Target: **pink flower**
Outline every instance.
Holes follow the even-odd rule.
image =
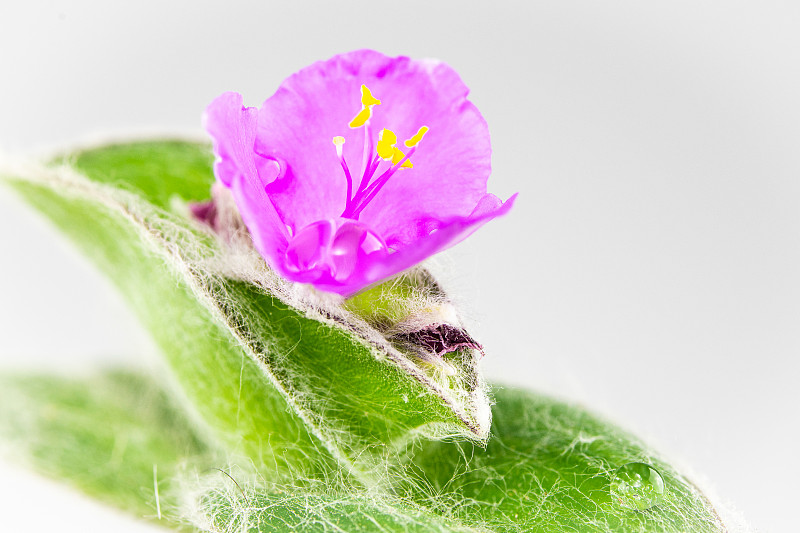
[[[336,56],[312,65],[289,77],[261,108],[243,107],[240,94],[228,92],[215,99],[207,109],[203,121],[214,142],[216,178],[230,189],[256,248],[272,268],[290,280],[311,284],[322,290],[348,295],[408,269],[428,257],[459,242],[489,220],[510,211],[514,197],[505,202],[486,191],[491,151],[487,124],[467,97],[468,89],[450,67],[438,61],[387,57],[375,51],[363,50]]]

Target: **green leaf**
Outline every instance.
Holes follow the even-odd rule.
[[[408,451],[413,456],[399,492],[422,506],[463,523],[484,526],[493,531],[658,532],[720,532],[725,530],[713,507],[699,490],[650,449],[626,432],[579,407],[524,391],[500,388],[496,390],[492,435],[486,449],[467,443],[425,442]],[[655,505],[645,510],[631,509],[621,504],[611,491],[615,473],[620,467],[633,462],[649,464],[660,474],[665,486],[663,497],[650,500]]]
[[[243,341],[220,310],[210,310],[199,301],[201,291],[210,292],[211,287],[197,287],[199,280],[192,277],[188,266],[175,265],[165,251],[168,244],[196,245],[198,240],[189,230],[171,241],[165,241],[160,236],[175,230],[163,220],[157,219],[130,200],[127,204],[113,206],[93,198],[84,192],[26,182],[14,182],[15,186],[30,202],[53,220],[115,281],[159,344],[172,370],[188,412],[207,440],[219,447],[236,451],[249,457],[257,464],[278,464],[284,470],[290,467],[312,473],[321,469],[320,462],[333,460],[309,432],[297,413],[287,408],[287,399],[266,374],[258,360],[240,346]]]
[[[230,250],[189,217],[186,202],[207,198],[213,180],[209,147],[180,142],[146,142],[100,148],[61,158],[75,168],[43,168],[10,174],[10,182],[26,200],[53,221],[117,284],[161,347],[195,419],[224,447],[248,456],[256,465],[278,465],[275,476],[287,471],[313,477],[341,461],[361,480],[379,480],[389,458],[410,439],[448,435],[480,441],[488,436],[488,403],[476,367],[477,356],[461,354],[445,365],[432,364],[403,351],[355,313],[314,293],[299,298],[294,289],[271,273],[253,250]]]
[[[0,379],[0,435],[13,442],[40,471],[69,480],[87,493],[154,521],[160,508],[163,520],[174,526],[192,524],[199,529],[221,531],[401,531],[424,532],[468,531],[595,532],[718,532],[725,531],[711,506],[694,486],[628,434],[577,407],[521,391],[498,389],[494,433],[486,450],[461,443],[417,442],[409,452],[414,456],[403,477],[396,478],[396,490],[389,493],[337,483],[335,472],[329,472],[329,480],[264,483],[263,477],[228,465],[202,443],[164,391],[143,376],[118,372],[81,380],[25,376]],[[665,494],[657,505],[644,511],[625,508],[613,499],[610,485],[614,470],[632,460],[653,465],[664,479]],[[159,499],[155,495],[153,465],[157,465]]]
[[[0,377],[0,436],[15,449],[18,457],[46,475],[66,481],[87,494],[138,516],[176,529],[213,524],[220,531],[366,531],[451,532],[455,527],[442,518],[417,507],[351,494],[338,494],[336,488],[281,485],[255,488],[245,485],[245,490],[226,470],[227,466],[204,445],[165,391],[149,378],[135,373],[117,371],[80,379],[28,375]]]
[[[407,469],[395,478],[395,490],[389,495],[365,491],[339,492],[334,488],[324,497],[319,490],[297,491],[290,488],[253,490],[243,484],[211,491],[206,500],[207,510],[221,529],[248,526],[247,531],[285,531],[308,525],[310,531],[404,531],[446,531],[628,533],[721,533],[727,530],[715,510],[699,489],[642,443],[628,433],[581,408],[525,391],[498,388],[494,416],[493,434],[486,448],[465,442],[419,441],[409,447]],[[648,464],[664,482],[661,496],[640,491],[639,508],[631,508],[629,500],[620,500],[612,487],[619,468],[632,463]]]
[[[209,191],[214,179],[211,167],[214,158],[209,145],[179,141],[161,141],[157,142],[142,142],[105,146],[101,148],[66,154],[58,158],[56,163],[75,167],[94,182],[108,185],[136,194],[157,208],[169,210],[175,198],[185,201],[201,201],[209,198]]]
[[[198,468],[210,462],[207,448],[163,390],[150,380],[136,374],[116,372],[82,379],[68,379],[49,376],[5,376],[0,379],[0,434],[23,460],[47,475],[67,481],[92,496],[142,517],[156,519],[161,509],[164,520],[176,527],[180,522],[169,512],[178,506],[173,479],[188,461]],[[160,494],[157,502],[156,486]]]
[[[423,509],[395,500],[387,500],[364,494],[338,494],[334,492],[300,491],[292,487],[272,487],[268,489],[244,489],[236,486],[216,487],[201,494],[199,505],[201,512],[198,523],[212,523],[218,531],[274,532],[279,533],[288,531],[370,533],[375,531],[405,533],[448,533],[477,531],[472,528],[443,518]]]

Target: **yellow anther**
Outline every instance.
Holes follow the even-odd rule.
[[[362,127],[371,117],[371,111],[370,107],[364,107],[352,120],[349,125],[351,128],[355,128]]]
[[[393,158],[395,148],[394,147],[397,141],[396,135],[392,130],[386,129],[382,129],[379,135],[379,140],[376,147],[377,152],[380,157],[385,160],[389,160]]]
[[[390,143],[388,144],[393,145],[397,143],[397,137],[395,133],[391,130],[385,128],[380,131],[380,141]]]
[[[395,150],[394,146],[384,141],[379,141],[377,144],[377,153],[381,159],[387,160],[392,159]]]
[[[392,158],[392,165],[395,165],[401,161],[406,155],[400,150],[394,147],[394,152]],[[413,164],[407,159],[401,166],[401,168],[412,168]]]
[[[415,146],[421,141],[423,137],[429,130],[428,126],[423,126],[419,128],[417,133],[409,139],[404,142],[405,145],[410,148]]]
[[[371,93],[371,92],[367,86],[362,84],[361,87],[361,91],[362,95],[361,100],[363,106],[369,106],[381,104],[381,101],[375,98]]]

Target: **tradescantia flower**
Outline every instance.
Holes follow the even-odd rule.
[[[391,58],[369,49],[336,56],[312,65],[290,76],[260,108],[244,107],[239,93],[225,92],[208,106],[203,122],[214,143],[216,179],[229,188],[258,251],[272,268],[288,279],[347,296],[409,268],[428,257],[459,242],[488,221],[509,211],[515,197],[504,202],[486,191],[491,151],[487,125],[476,107],[467,99],[468,90],[454,70],[440,61]]]

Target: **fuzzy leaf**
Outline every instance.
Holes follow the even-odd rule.
[[[726,531],[713,507],[698,489],[654,452],[628,433],[579,407],[521,390],[497,388],[491,439],[485,449],[468,443],[424,442],[409,452],[413,457],[398,491],[422,506],[437,511],[448,518],[472,525],[482,525],[493,531],[658,532],[721,532]],[[635,510],[620,504],[612,489],[614,474],[620,467],[633,462],[645,463],[655,468],[664,482],[664,495],[648,510]]]
[[[5,376],[0,379],[0,434],[20,459],[46,475],[67,481],[93,497],[143,517],[157,520],[159,509],[163,511],[163,520],[174,527],[180,523],[171,512],[178,504],[172,483],[175,475],[189,462],[196,468],[205,468],[211,464],[207,447],[188,425],[183,412],[175,407],[163,390],[148,379],[132,373],[115,372],[84,379],[68,379],[51,376]],[[156,501],[156,478],[160,500]]]
[[[727,531],[716,511],[699,489],[633,436],[581,408],[525,391],[498,388],[494,416],[493,435],[485,449],[467,442],[417,441],[409,448],[405,470],[396,474],[394,490],[390,495],[361,490],[343,494],[332,487],[324,497],[321,490],[296,491],[290,488],[253,490],[246,483],[211,490],[204,494],[205,510],[223,531],[282,531],[299,529],[319,532],[434,531],[624,533],[722,533]],[[617,470],[630,463],[648,464],[663,479],[663,495],[642,492],[650,501],[639,500],[642,508],[630,508],[630,500],[620,500],[619,486],[613,487]]]
[[[397,501],[387,500],[364,494],[339,494],[332,492],[299,491],[291,487],[239,491],[240,487],[219,486],[202,493],[200,505],[203,514],[199,517],[198,524],[213,524],[213,531],[270,532],[280,533],[289,531],[368,533],[376,532],[417,533],[441,533],[472,532],[477,530],[443,518],[420,508]]]
[[[414,456],[392,494],[336,483],[335,471],[325,480],[295,479],[293,483],[264,483],[262,476],[229,466],[201,442],[163,391],[143,376],[119,372],[82,380],[61,380],[51,377],[7,377],[0,380],[0,434],[15,443],[33,465],[48,474],[69,480],[87,493],[148,519],[156,520],[157,506],[153,482],[153,464],[157,464],[162,521],[177,527],[187,525],[206,531],[276,531],[362,532],[383,531],[444,532],[448,531],[521,532],[720,532],[725,530],[703,495],[674,470],[624,432],[578,408],[544,397],[516,390],[498,390],[494,434],[486,450],[461,443],[419,442],[408,452]],[[617,467],[630,461],[642,461],[656,467],[666,483],[662,502],[646,511],[628,509],[613,501],[609,483]]]
[[[12,186],[67,234],[116,283],[160,345],[195,416],[219,444],[248,456],[256,465],[278,465],[276,472],[299,470],[310,476],[326,471],[334,460],[346,464],[362,479],[378,479],[388,457],[408,440],[421,436],[453,436],[482,441],[488,434],[488,405],[476,368],[477,355],[458,354],[446,368],[459,368],[455,374],[402,351],[355,314],[335,302],[298,299],[288,286],[268,271],[260,258],[227,249],[189,216],[185,203],[206,198],[213,180],[208,146],[166,141],[116,145],[67,156],[59,161],[73,166],[31,169],[9,176]],[[249,279],[236,279],[242,267],[249,272]],[[222,265],[227,257],[240,270]]]
[[[268,379],[258,362],[241,348],[239,338],[222,317],[216,316],[201,304],[193,289],[201,290],[187,271],[180,272],[156,246],[166,246],[161,227],[146,226],[142,214],[133,203],[115,208],[82,193],[29,182],[16,182],[15,187],[33,204],[59,225],[115,281],[159,344],[180,388],[183,404],[189,407],[190,416],[207,439],[217,446],[237,451],[249,457],[257,464],[277,464],[284,469],[291,467],[310,472],[320,469],[319,463],[334,460],[311,435],[297,413],[287,408],[287,400]],[[193,233],[183,230],[182,241],[194,244],[197,240]],[[174,228],[166,224],[163,232],[173,232]]]

